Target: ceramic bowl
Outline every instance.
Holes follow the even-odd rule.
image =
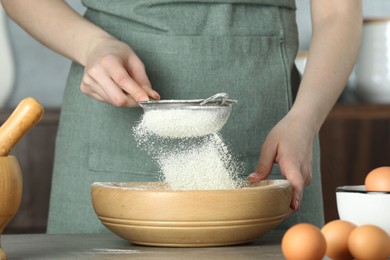
[[[371,103],[390,103],[390,90],[389,86],[390,82],[390,58],[388,54],[390,50],[389,39],[390,41],[390,17],[382,17],[384,18],[365,19],[363,25],[363,36],[359,55],[356,64],[356,69],[355,73],[356,77],[356,93],[363,101]]]
[[[93,183],[91,189],[92,201],[95,212],[102,224],[114,233],[134,244],[171,247],[197,247],[231,245],[249,243],[275,228],[286,216],[289,210],[292,190],[290,182],[284,180],[269,180],[259,182],[249,187],[227,190],[171,190],[162,182],[138,183]]]
[[[367,192],[364,185],[359,185],[355,186],[344,186],[336,188],[336,195],[337,207],[340,219],[349,221],[357,225],[372,224],[380,227],[390,235],[390,192]]]

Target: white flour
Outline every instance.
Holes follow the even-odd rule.
[[[236,183],[233,179],[229,171],[228,165],[229,155],[225,154],[226,148],[219,136],[215,134],[209,137],[209,141],[202,145],[196,146],[188,150],[178,151],[161,155],[158,159],[159,164],[164,177],[165,182],[169,183],[170,187],[175,190],[196,190],[229,189],[233,189],[236,187]]]
[[[202,190],[231,189],[238,188],[237,176],[241,168],[239,163],[232,157],[227,146],[217,132],[220,130],[224,123],[216,122],[220,126],[216,128],[215,116],[214,112],[208,111],[204,111],[182,110],[177,109],[173,110],[154,110],[146,112],[139,123],[133,130],[133,134],[140,148],[145,150],[156,162],[160,168],[162,181],[166,182],[174,190]]]
[[[169,110],[150,110],[144,114],[137,131],[143,131],[152,133],[161,137],[178,138],[183,138],[203,136],[218,132],[226,122],[226,118],[221,110],[220,111],[216,110],[212,111],[208,110],[173,109]]]

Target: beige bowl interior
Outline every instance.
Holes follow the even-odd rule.
[[[290,183],[285,180],[266,180],[247,187],[231,190],[169,190],[164,183],[155,182],[145,183],[130,182],[126,183],[93,183],[91,189],[93,206],[96,213],[101,222],[114,233],[134,244],[157,246],[188,247],[215,246],[241,244],[250,242],[263,235],[276,227],[285,217],[289,209],[292,189]]]

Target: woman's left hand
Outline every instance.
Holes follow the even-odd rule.
[[[290,181],[293,187],[293,193],[290,208],[294,210],[298,210],[303,196],[304,187],[310,184],[312,177],[312,148],[314,136],[309,127],[305,126],[299,118],[288,114],[269,132],[262,146],[260,158],[255,172],[249,175],[248,180],[251,182],[256,182],[267,178],[272,170],[273,163],[278,163],[282,174],[286,179]]]
[[[254,182],[268,177],[274,162],[279,164],[282,174],[292,183],[293,189],[291,208],[295,210],[299,209],[305,185],[311,183],[312,157],[312,147],[314,136],[318,133],[321,126],[346,85],[348,79],[359,51],[360,41],[362,33],[362,0],[357,0],[311,0],[312,26],[313,32],[305,69],[297,95],[290,111],[271,131],[263,144],[259,163],[255,172],[249,176],[249,181]]]

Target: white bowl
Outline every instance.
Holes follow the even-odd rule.
[[[359,226],[361,225],[368,224],[376,225],[384,230],[390,235],[390,192],[367,192],[364,185],[357,185],[355,186],[344,186],[336,188],[336,198],[338,211],[340,219],[343,220],[349,221]]]

